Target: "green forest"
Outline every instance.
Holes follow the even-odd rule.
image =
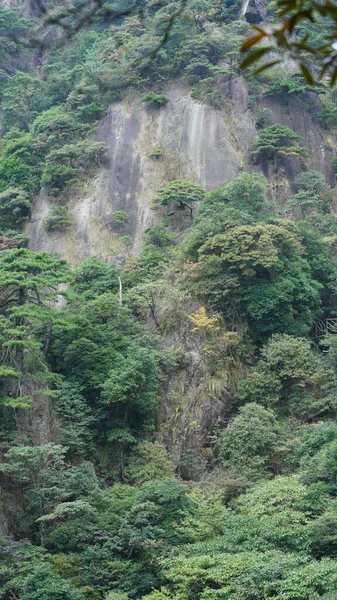
[[[110,221],[123,249],[117,259],[104,261],[94,255],[76,265],[55,253],[30,249],[28,226],[41,187],[53,206],[42,220],[46,237],[73,231],[72,197],[106,165],[106,145],[95,137],[112,103],[123,102],[131,90],[149,114],[164,113],[171,101],[165,90],[169,82],[181,80],[194,101],[221,113],[229,102],[218,81],[230,82],[240,75],[240,48],[250,31],[249,19],[241,14],[238,0],[200,0],[104,3],[82,27],[71,11],[44,32],[45,47],[34,43],[31,34],[40,18],[4,3],[0,9],[0,446],[0,600],[337,600],[337,331],[333,326],[318,337],[316,324],[337,318],[337,190],[335,186],[337,147],[328,161],[333,177],[311,166],[312,153],[296,130],[272,119],[263,99],[295,99],[299,110],[308,110],[323,140],[330,140],[337,131],[336,89],[322,82],[313,87],[297,69],[285,73],[279,64],[257,76],[248,68],[244,75],[257,133],[249,149],[250,160],[231,181],[207,190],[194,178],[170,177],[151,200],[150,211],[154,224],[144,232],[140,251],[132,251],[133,238],[126,234],[132,214],[120,209],[112,211]],[[322,40],[322,21],[301,26],[318,47]],[[275,22],[276,2],[261,3],[264,19]],[[151,149],[153,166],[167,160],[164,146]],[[288,196],[278,203],[272,188],[287,180]]]

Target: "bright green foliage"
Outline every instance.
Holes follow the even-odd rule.
[[[251,174],[247,173],[243,173],[235,178],[229,183],[222,187],[207,193],[205,199],[200,208],[200,215],[212,215],[212,211],[217,212],[221,209],[223,205],[229,205],[234,209],[247,212],[253,215],[259,214],[265,207],[265,201],[266,181],[262,174],[255,173]]]
[[[74,280],[72,288],[77,294],[79,294],[87,300],[90,300],[104,293],[117,291],[119,287],[118,276],[118,271],[116,265],[107,265],[106,263],[100,262],[96,257],[92,257],[81,263],[83,264],[74,272]]]
[[[235,269],[247,276],[254,276],[259,269],[270,269],[277,263],[279,255],[281,252],[289,256],[294,253],[300,253],[301,249],[300,242],[295,232],[290,231],[280,223],[280,225],[267,224],[261,224],[242,226],[232,228],[228,233],[216,235],[199,250],[202,255],[214,254],[219,256],[224,265],[230,268]]]
[[[156,209],[160,207],[165,207],[168,215],[169,216],[175,215],[179,211],[184,211],[188,210],[192,219],[193,213],[193,204],[202,201],[205,195],[205,190],[200,186],[187,181],[176,180],[171,182],[164,188],[158,190],[158,196],[153,201],[153,208]]]
[[[129,223],[130,217],[129,213],[125,211],[121,210],[117,210],[112,213],[112,222],[119,226],[124,227]]]
[[[329,375],[322,362],[312,349],[309,341],[301,338],[296,338],[286,335],[274,335],[261,352],[261,357],[257,365],[246,380],[240,382],[236,400],[241,402],[254,401],[267,406],[277,406],[281,412],[286,411],[303,418],[314,416],[331,409],[330,398],[321,393]]]
[[[172,600],[199,600],[229,598],[233,600],[240,600],[248,594],[261,600],[269,600],[271,592],[274,599],[279,600],[294,598],[294,589],[298,600],[303,600],[308,597],[315,599],[323,598],[325,593],[334,590],[337,582],[333,562],[326,559],[321,562],[312,561],[299,555],[276,552],[244,552],[236,554],[202,553],[198,555],[183,554],[166,563],[168,570],[168,578],[173,590]],[[147,600],[157,599],[156,593],[147,596]]]
[[[278,161],[283,156],[290,156],[304,157],[308,155],[308,152],[306,148],[291,144],[298,142],[301,138],[290,128],[279,124],[275,124],[259,131],[258,140],[252,143],[252,154],[257,162],[267,161],[269,160],[274,162],[274,167],[277,168]]]
[[[73,222],[68,215],[68,210],[69,212],[68,206],[64,205],[63,206],[59,206],[52,208],[44,219],[42,223],[45,230],[48,231],[52,231],[56,229],[63,231],[70,227]]]
[[[152,91],[149,91],[142,99],[141,101],[147,103],[153,108],[160,108],[164,106],[169,102],[169,98],[162,94],[156,93]]]
[[[145,440],[136,446],[131,456],[130,461],[126,470],[126,476],[127,480],[139,486],[149,480],[164,478],[172,473],[172,465],[170,464],[169,457],[163,445],[156,441],[152,442]]]
[[[268,458],[276,446],[278,429],[275,414],[270,410],[264,408],[255,403],[250,403],[241,408],[239,413],[222,433],[219,438],[218,442],[218,446],[222,462],[225,466],[231,468],[237,472],[246,472],[250,474],[251,479],[255,471],[259,475],[267,468]]]

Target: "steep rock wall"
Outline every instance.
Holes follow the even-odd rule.
[[[233,82],[231,97],[223,112],[194,101],[183,84],[179,82],[171,84],[165,92],[170,99],[167,106],[159,110],[149,109],[141,103],[139,96],[129,97],[122,102],[112,105],[107,116],[102,122],[96,139],[107,144],[107,164],[94,179],[73,192],[69,205],[74,224],[73,230],[66,234],[56,232],[47,235],[42,226],[42,220],[53,205],[53,201],[47,198],[43,190],[35,204],[28,233],[32,250],[43,250],[61,252],[74,263],[94,254],[106,260],[118,256],[121,249],[117,233],[108,223],[114,210],[125,210],[131,215],[129,227],[123,229],[122,235],[131,235],[135,242],[135,250],[139,249],[142,232],[154,222],[155,216],[150,207],[150,202],[159,187],[176,178],[193,180],[210,189],[230,181],[246,165],[249,146],[255,135],[254,123],[247,106],[248,95],[245,85],[242,80],[240,84]],[[163,148],[164,154],[161,159],[150,158],[151,152],[159,147]]]
[[[151,200],[156,194],[157,189],[172,179],[189,179],[210,189],[228,182],[243,169],[256,170],[261,167],[250,165],[250,143],[256,136],[255,118],[250,108],[248,88],[243,78],[219,79],[218,87],[226,99],[224,107],[221,111],[191,99],[187,87],[180,81],[170,84],[165,93],[171,100],[164,109],[149,109],[141,102],[139,94],[130,94],[123,102],[113,104],[100,126],[96,139],[105,143],[108,149],[105,166],[96,176],[72,191],[69,206],[74,225],[67,233],[55,232],[47,235],[41,222],[55,203],[42,190],[34,205],[31,223],[27,229],[31,249],[53,251],[63,254],[74,264],[93,254],[104,260],[111,261],[117,260],[122,251],[121,236],[131,236],[134,241],[134,250],[139,251],[143,231],[155,222],[156,216],[150,207]],[[323,170],[330,185],[334,184],[334,170],[331,160],[336,147],[336,139],[329,133],[323,134],[311,115],[318,109],[317,101],[306,106],[297,96],[264,96],[263,105],[270,110],[269,125],[278,122],[292,127],[302,138],[302,144],[309,148],[310,158],[306,160],[307,168]],[[290,183],[302,167],[297,159],[285,159],[283,172],[275,175],[267,165],[261,166],[269,181],[270,198],[282,204],[290,194]],[[116,210],[124,210],[130,214],[130,224],[120,230],[111,224],[111,214]],[[158,148],[163,149],[163,156],[157,160],[149,155]]]

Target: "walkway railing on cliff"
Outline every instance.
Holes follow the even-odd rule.
[[[315,323],[314,330],[314,337],[317,338],[324,336],[328,334],[337,334],[337,317],[335,318],[328,318],[324,320]]]

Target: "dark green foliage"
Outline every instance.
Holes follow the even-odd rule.
[[[2,509],[14,538],[0,545],[0,600],[320,600],[333,600],[336,589],[337,528],[336,516],[337,465],[336,402],[337,350],[333,334],[323,340],[324,353],[309,340],[315,319],[336,315],[337,219],[329,212],[335,198],[320,172],[304,171],[291,183],[294,195],[285,208],[299,223],[280,218],[281,210],[270,201],[270,185],[281,180],[280,173],[269,182],[259,173],[244,173],[207,194],[197,183],[169,179],[181,175],[163,161],[151,164],[167,182],[154,200],[156,224],[145,232],[140,253],[130,254],[130,236],[118,237],[125,247],[106,264],[91,256],[72,272],[58,256],[16,248],[25,242],[19,230],[29,216],[31,202],[42,184],[50,195],[64,195],[44,221],[48,230],[71,226],[65,201],[71,185],[83,181],[105,163],[105,145],[92,140],[110,103],[122,99],[130,85],[137,97],[147,90],[166,90],[167,82],[182,77],[193,86],[192,97],[227,112],[227,96],[236,84],[240,44],[248,28],[246,20],[232,21],[239,14],[236,1],[193,0],[173,23],[167,41],[158,49],[169,20],[181,6],[177,1],[142,5],[142,12],[109,23],[104,9],[66,45],[57,44],[40,59],[17,46],[4,30],[20,34],[28,25],[13,11],[0,10],[0,78],[3,90],[0,172],[0,378],[1,388],[0,425]],[[252,147],[255,160],[298,172],[299,160],[307,154],[294,130],[270,123],[267,111],[257,117],[262,129]],[[296,74],[282,79],[276,74],[249,82],[250,100],[261,106],[261,93],[300,94],[304,102],[313,104],[312,90]],[[102,224],[121,235],[133,216],[116,209]],[[155,109],[166,106],[169,98],[154,91],[142,98]],[[326,108],[318,118],[328,127],[334,126],[333,108]],[[154,139],[153,159],[164,154]],[[72,28],[76,15],[66,23]]]
[[[6,132],[12,127],[17,127],[23,131],[28,131],[29,125],[33,122],[40,112],[49,108],[51,102],[46,84],[44,81],[27,73],[17,71],[7,82],[2,94],[3,102],[2,129]]]
[[[0,228],[6,228],[13,229],[19,226],[28,219],[31,207],[31,198],[29,194],[22,189],[18,188],[9,188],[0,194]]]
[[[224,106],[225,100],[224,95],[218,89],[214,89],[214,84],[215,80],[214,77],[206,77],[208,78],[202,79],[195,84],[191,90],[191,97],[197,99],[203,103],[211,106],[215,108],[220,110]]]
[[[60,194],[66,187],[70,185],[79,181],[77,177],[78,174],[77,169],[65,165],[61,165],[47,164],[42,174],[41,181],[41,186],[47,188],[51,194],[56,195]]]
[[[264,93],[266,95],[293,94],[319,93],[317,87],[309,86],[301,73],[293,73],[290,77],[283,79],[278,80],[270,86],[268,88]]]
[[[32,574],[27,576],[22,587],[23,589],[23,594],[19,596],[23,600],[84,600],[84,596],[80,591],[75,589],[66,581],[53,573],[51,567],[47,564],[36,569]]]
[[[337,108],[333,106],[329,107],[325,107],[322,111],[316,113],[315,112],[313,116],[322,124],[325,129],[329,129],[331,127],[335,127],[337,124]]]
[[[34,121],[30,129],[33,135],[46,144],[49,149],[61,146],[74,140],[74,137],[81,136],[85,133],[86,127],[76,122],[71,112],[67,112],[64,106],[54,106],[48,110],[41,113]]]
[[[7,9],[2,7],[0,10],[0,72],[1,92],[9,76],[20,66],[20,62],[25,62],[22,50],[22,46],[16,43],[11,37],[20,37],[26,32],[30,25],[30,20],[22,18],[18,10],[14,8]]]
[[[125,227],[129,222],[130,218],[130,214],[125,211],[121,210],[118,210],[113,212],[111,216],[112,218],[112,222],[121,227]]]
[[[261,224],[232,227],[226,234],[218,234],[208,240],[199,250],[199,260],[200,268],[197,274],[199,291],[206,297],[210,293],[214,305],[230,318],[233,302],[240,303],[241,309],[245,311],[253,335],[259,339],[276,332],[296,333],[300,331],[306,333],[310,330],[312,322],[319,312],[320,302],[319,291],[321,287],[319,283],[312,279],[309,265],[302,255],[298,234],[294,228],[281,221],[276,224]]]
[[[168,184],[165,188],[158,190],[158,196],[153,201],[153,209],[157,209],[160,207],[165,207],[167,215],[171,217],[175,216],[181,212],[187,211],[191,218],[193,218],[193,204],[202,200],[205,194],[205,190],[200,186],[187,181],[175,180]]]
[[[157,388],[156,379],[156,362],[154,356],[150,354],[148,349],[144,350],[136,347],[131,347],[126,356],[116,355],[114,367],[108,374],[108,378],[104,384],[102,396],[106,403],[122,403],[126,405],[126,410],[133,411],[135,408],[141,412],[145,413],[153,408],[155,404],[156,397],[155,393]]]
[[[101,166],[102,160],[106,147],[103,143],[86,141],[81,141],[74,144],[66,144],[60,148],[51,151],[46,157],[46,165],[42,174],[41,185],[47,187],[51,193],[57,195],[68,186],[78,180],[78,176],[85,171],[87,173]]]
[[[291,156],[304,157],[308,155],[308,151],[306,148],[291,144],[298,142],[301,138],[290,128],[279,124],[275,124],[259,131],[258,136],[258,140],[252,143],[252,154],[257,162],[272,160],[276,169],[278,162],[282,156]]]
[[[331,405],[331,398],[324,394],[324,386],[329,376],[329,371],[317,355],[312,350],[310,344],[307,340],[284,335],[275,335],[271,339],[261,352],[261,357],[257,365],[246,380],[241,381],[236,396],[237,402],[257,402],[267,406],[276,407],[282,412],[293,414],[300,418],[304,419],[335,410],[335,404]]]
[[[43,228],[47,231],[59,230],[64,231],[71,226],[73,222],[68,215],[68,206],[57,206],[52,209],[43,220]]]
[[[41,162],[44,156],[44,149],[42,144],[30,134],[25,135],[13,128],[6,136],[5,135],[3,149],[0,155],[0,190],[3,191],[10,187],[23,187],[30,192],[37,192],[40,180]]]
[[[105,144],[99,142],[81,141],[75,144],[67,144],[58,149],[54,150],[46,156],[46,163],[55,163],[73,168],[82,168],[80,169],[91,168],[94,166],[99,167],[101,164],[102,158],[106,149]]]
[[[296,216],[300,218],[305,218],[311,214],[317,212],[327,212],[329,208],[329,204],[326,195],[326,186],[324,174],[318,171],[305,171],[295,178],[294,183],[299,191],[285,204],[285,212],[291,212]]]
[[[86,403],[81,392],[82,390],[78,384],[65,383],[62,387],[55,406],[57,414],[61,420],[60,435],[60,442],[67,447],[70,452],[76,455],[87,456],[91,454],[94,448],[93,437],[93,430],[95,423],[95,419],[91,410]]]

